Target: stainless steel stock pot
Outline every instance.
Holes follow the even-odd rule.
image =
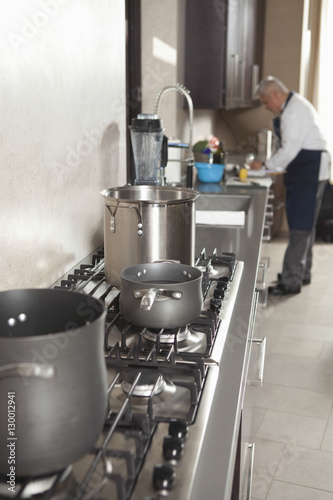
[[[194,265],[195,229],[195,201],[199,194],[190,188],[141,185],[139,186],[126,186],[113,188],[101,191],[105,201],[104,228],[105,273],[107,282],[119,288],[121,287],[120,273],[124,269],[133,265],[161,260],[175,260],[188,265]]]

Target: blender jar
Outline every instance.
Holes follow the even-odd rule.
[[[158,119],[156,115],[144,114],[139,114],[138,117],[133,119],[130,128],[132,147],[134,157],[135,169],[135,184],[154,185],[160,185],[161,156],[163,137],[163,133],[162,120]]]

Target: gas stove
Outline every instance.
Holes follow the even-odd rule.
[[[104,254],[102,249],[91,257],[91,264],[84,263],[69,273],[66,279],[62,279],[55,287],[87,293],[104,301],[108,310],[105,337],[105,350],[107,354],[115,348],[119,348],[122,358],[132,350],[138,350],[143,353],[153,349],[161,355],[168,354],[170,346],[175,356],[192,359],[199,357],[204,359],[206,364],[218,363],[223,350],[224,340],[221,335],[217,336],[223,318],[227,318],[234,304],[243,268],[243,263],[237,261],[235,253],[225,252],[218,256],[215,249],[208,257],[204,248],[195,262],[195,266],[203,272],[202,289],[204,300],[201,313],[196,320],[185,328],[163,329],[159,330],[143,327],[137,327],[129,323],[122,317],[119,305],[120,290],[106,283],[104,272]]]
[[[104,301],[107,311],[104,347],[108,378],[108,394],[109,408],[103,431],[91,452],[65,470],[46,477],[21,482],[17,485],[15,498],[51,499],[136,500],[164,498],[177,499],[191,499],[191,488],[198,454],[204,438],[206,421],[217,384],[218,373],[228,329],[241,280],[244,262],[238,262],[234,253],[207,254],[204,249],[194,263],[202,272],[203,308],[196,321],[182,328],[155,330],[130,324],[123,318],[119,305],[119,290],[106,282],[104,272],[104,253],[102,247],[53,286],[91,295]],[[3,492],[9,488],[0,484],[0,498],[7,498]]]

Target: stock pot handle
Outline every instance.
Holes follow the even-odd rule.
[[[125,206],[119,204],[115,207],[113,212],[110,205],[105,205],[110,215],[110,231],[114,233],[116,232],[116,228],[115,219],[117,210],[120,208],[134,209],[136,211],[138,219],[138,225],[137,223],[138,231],[138,235],[141,236],[142,234],[143,223],[142,220],[142,215],[138,207],[129,205]]]
[[[154,263],[173,263],[180,264],[180,261],[179,260],[165,259],[158,259],[160,260],[155,260]]]
[[[0,380],[6,378],[14,377],[21,376],[19,377],[37,378],[45,380],[50,381],[54,380],[56,375],[56,370],[55,366],[51,365],[46,365],[34,363],[14,363],[6,365],[0,367]]]

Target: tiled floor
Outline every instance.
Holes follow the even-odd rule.
[[[303,287],[301,294],[277,299],[269,298],[267,308],[259,307],[257,315],[256,336],[267,338],[263,388],[254,389],[254,399],[252,437],[255,444],[255,455],[252,500],[333,500],[333,286],[333,244],[315,243],[314,250],[312,280],[310,285]],[[267,282],[273,282],[280,270],[286,244],[286,238],[277,238],[271,243],[262,245],[262,255],[270,258],[270,269],[267,276]]]

